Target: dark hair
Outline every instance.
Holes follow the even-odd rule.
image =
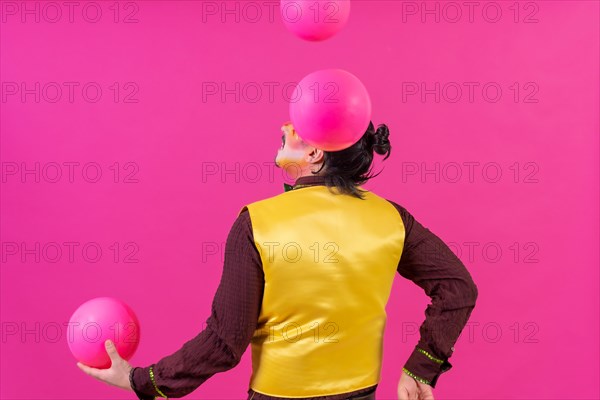
[[[376,131],[372,122],[370,122],[367,130],[360,140],[350,147],[339,151],[324,151],[324,160],[320,169],[312,174],[317,174],[323,169],[322,174],[325,180],[325,185],[330,188],[335,187],[343,194],[348,194],[363,199],[363,190],[356,188],[372,178],[376,177],[381,171],[374,175],[371,175],[372,171],[373,153],[385,155],[384,160],[390,156],[391,152],[391,145],[388,138],[389,134],[388,127],[384,124],[379,125]]]

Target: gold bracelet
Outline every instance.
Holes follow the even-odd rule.
[[[442,364],[444,361],[440,359],[434,357],[430,354],[424,350],[420,348],[416,348],[416,350],[420,352],[426,356],[433,361],[439,364]]]
[[[162,393],[158,388],[155,381],[154,377],[153,366],[151,366],[149,370],[150,377],[156,391],[161,397],[166,398],[168,397]]]
[[[425,379],[419,377],[414,374],[405,368],[402,368],[403,371],[408,375],[414,379],[422,383],[426,384],[431,385],[431,382]]]

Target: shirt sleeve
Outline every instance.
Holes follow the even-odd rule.
[[[420,327],[420,339],[404,366],[403,371],[418,381],[431,385],[434,389],[440,375],[453,367],[448,361],[454,350],[454,346],[465,326],[475,306],[478,290],[470,274],[462,262],[440,238],[422,225],[403,207],[390,201],[399,211],[405,227],[405,243],[397,271],[403,277],[410,280],[423,289],[431,301],[425,311],[425,320]]]
[[[221,280],[212,303],[211,312],[206,328],[194,338],[185,343],[181,349],[146,368],[138,367],[132,370],[131,382],[135,393],[142,400],[151,399],[155,396],[160,397],[182,397],[190,393],[216,373],[223,372],[234,367],[239,363],[255,332],[261,305],[264,287],[264,277],[260,255],[254,243],[250,215],[245,207],[232,226],[226,241],[224,264]],[[150,372],[154,375],[152,380]]]

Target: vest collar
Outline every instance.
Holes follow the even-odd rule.
[[[291,185],[284,183],[284,189],[286,192],[292,190],[297,189],[301,187],[319,185],[325,185],[325,180],[323,176],[310,175],[308,176],[302,176],[296,179],[294,185]]]

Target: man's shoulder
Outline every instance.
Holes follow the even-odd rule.
[[[382,197],[383,199],[389,203],[396,209],[400,216],[405,226],[405,228],[407,228],[412,225],[412,222],[414,219],[413,215],[402,205],[399,203],[388,198]]]
[[[399,203],[387,198],[384,198],[386,201],[390,203],[400,212],[400,211],[405,212],[406,210],[406,208],[400,204]]]
[[[372,191],[368,191],[371,195],[385,202],[390,204],[396,208],[400,213],[406,212],[406,208],[397,202],[390,199],[382,195],[376,193]]]

